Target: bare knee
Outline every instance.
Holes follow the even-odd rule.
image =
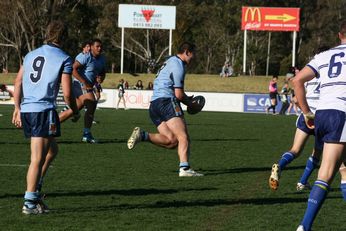
[[[170,136],[172,137],[168,137],[168,141],[169,141],[167,145],[167,148],[172,149],[176,148],[178,145],[178,139],[174,136]]]

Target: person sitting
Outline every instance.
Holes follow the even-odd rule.
[[[151,82],[149,82],[147,87],[146,90],[153,90],[153,83]]]
[[[138,80],[135,86],[134,85],[134,89],[141,90],[145,89],[144,88],[143,84],[141,80]]]

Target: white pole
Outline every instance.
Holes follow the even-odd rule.
[[[246,73],[246,58],[247,42],[247,30],[244,30],[244,41],[243,56],[243,75],[247,74]]]
[[[169,56],[173,55],[172,54],[172,29],[170,29],[169,32]]]
[[[124,62],[123,64],[124,54],[124,27],[122,27],[121,43],[121,67],[120,74],[123,74],[123,66]]]
[[[293,39],[292,54],[292,67],[296,66],[295,65],[296,55],[296,43],[297,33],[295,30],[293,33]]]
[[[268,76],[269,70],[269,66],[270,54],[271,38],[271,32],[269,32],[268,41],[267,57],[266,72],[266,76]]]

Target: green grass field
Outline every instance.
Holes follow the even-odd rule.
[[[96,111],[96,119],[102,122],[93,126],[93,134],[101,143],[93,145],[80,143],[83,120],[74,125],[70,120],[62,125],[62,135],[59,139],[60,153],[48,173],[43,190],[47,194],[46,202],[53,209],[51,213],[38,216],[26,216],[21,213],[27,166],[29,161],[29,141],[24,139],[22,131],[11,125],[12,106],[0,106],[0,142],[1,146],[0,163],[0,230],[199,230],[266,231],[270,230],[291,231],[296,229],[305,211],[308,192],[297,193],[295,187],[312,147],[312,141],[309,141],[302,157],[296,160],[283,172],[279,190],[274,192],[269,189],[268,182],[271,166],[291,144],[295,127],[295,116],[278,116],[254,114],[205,112],[192,116],[186,115],[192,141],[191,163],[193,168],[205,174],[203,178],[179,178],[177,174],[178,162],[176,150],[168,150],[154,146],[148,143],[141,143],[133,150],[127,150],[126,141],[134,126],[138,125],[149,131],[156,131],[149,119],[146,110],[124,110],[104,109]],[[343,214],[345,206],[339,187],[340,176],[337,176],[328,197],[313,226],[314,230],[346,230],[343,226],[345,219]],[[316,171],[311,177],[310,184],[316,179]]]

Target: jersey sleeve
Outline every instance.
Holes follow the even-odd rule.
[[[319,69],[318,67],[319,65],[317,61],[316,56],[306,65],[313,70],[315,74],[316,77],[319,77]]]
[[[73,66],[72,68],[73,62],[73,61],[71,57],[68,57],[65,61],[63,65],[63,73],[68,74],[72,74]]]
[[[86,65],[88,60],[88,56],[85,54],[81,53],[77,55],[75,59],[77,61],[83,66],[84,66]]]
[[[184,88],[184,82],[185,74],[185,70],[183,65],[176,62],[171,70],[171,77],[173,81],[173,87],[176,88]]]

